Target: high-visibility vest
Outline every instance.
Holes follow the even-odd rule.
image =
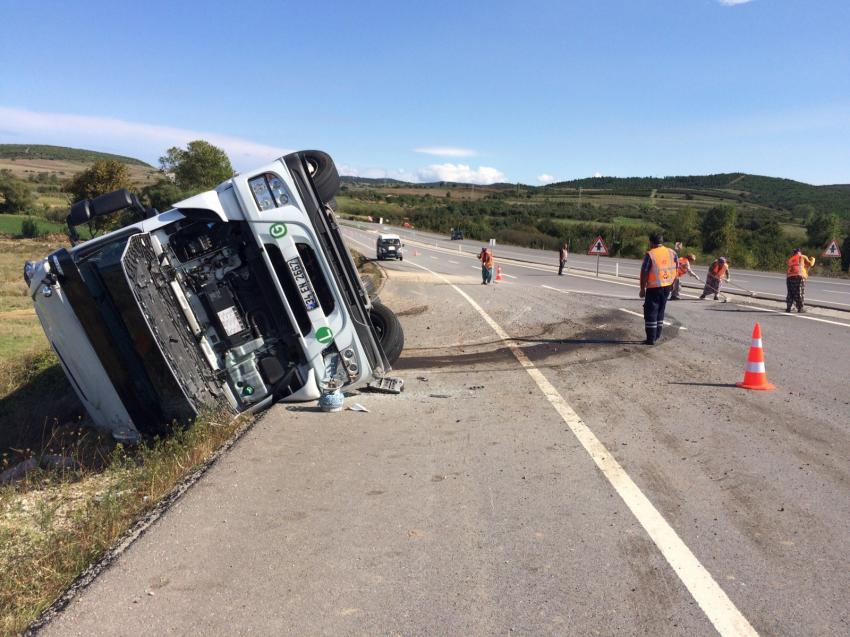
[[[493,267],[493,256],[491,251],[484,249],[479,256],[481,260],[484,267],[491,268]]]
[[[680,257],[678,260],[678,268],[677,273],[679,278],[684,277],[687,273],[689,269],[689,260],[685,257]]]
[[[793,254],[787,261],[787,277],[803,276],[803,262],[801,254]]]
[[[676,254],[672,249],[660,246],[647,252],[651,262],[650,270],[647,277],[646,288],[653,288],[666,287],[672,285],[677,276],[677,261]]]
[[[725,275],[728,270],[728,264],[724,263],[720,263],[719,261],[715,261],[710,268],[710,272],[713,276],[717,278],[721,278]]]

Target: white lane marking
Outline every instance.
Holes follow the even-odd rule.
[[[458,262],[450,260],[448,260],[448,263],[458,265]]]
[[[623,308],[618,308],[619,310],[629,314],[643,318],[643,314]],[[670,322],[665,320],[662,324],[669,326],[674,325]],[[679,330],[687,330],[687,327],[683,326],[679,326]]]
[[[434,256],[430,256],[430,258],[434,260],[438,260],[438,257]]]
[[[737,306],[764,312],[775,313],[791,318],[795,318],[808,320],[830,324],[850,328],[850,324],[838,322],[806,315],[801,315],[798,313],[786,313],[782,311],[753,305],[734,304]]]
[[[723,636],[757,636],[756,632],[705,568],[613,456],[548,380],[504,329],[493,319],[466,293],[443,276],[413,262],[414,267],[423,269],[450,286],[470,304],[507,345],[517,360],[565,422],[599,469],[650,537],[719,633]]]
[[[482,268],[479,266],[472,266],[471,265],[472,269],[476,270],[480,270]]]
[[[571,293],[567,290],[565,290],[545,285],[541,285],[541,287],[554,291],[560,292],[566,294]]]
[[[514,279],[518,278],[516,276],[504,273],[503,272],[502,276],[505,277],[513,279]]]
[[[850,306],[850,304],[831,300],[825,300],[810,298],[809,301],[821,303],[828,303],[833,305]],[[831,308],[834,309],[841,309],[839,308]],[[819,291],[820,293],[825,291]]]

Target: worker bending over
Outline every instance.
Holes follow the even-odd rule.
[[[700,300],[704,299],[708,294],[712,293],[714,300],[718,300],[718,296],[723,280],[730,281],[729,268],[728,263],[726,258],[721,256],[714,261],[710,266],[707,275],[703,291],[700,297]]]
[[[641,267],[639,296],[644,299],[644,312],[646,339],[644,343],[648,345],[654,345],[661,335],[666,304],[673,284],[677,277],[678,261],[677,254],[673,250],[663,246],[663,237],[659,234],[654,233],[649,236],[651,248],[646,254]]]
[[[681,280],[687,274],[701,281],[699,277],[691,268],[691,263],[694,263],[696,258],[692,253],[686,256],[678,258],[677,276],[673,284],[670,300],[680,300]]]
[[[796,305],[798,313],[802,313],[806,311],[804,307],[805,282],[808,277],[808,269],[812,267],[815,263],[815,258],[803,255],[800,248],[796,248],[787,262],[787,266],[786,283],[787,287],[786,306],[786,312],[791,312],[792,304]]]

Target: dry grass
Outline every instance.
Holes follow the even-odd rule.
[[[24,355],[29,352],[43,350],[47,343],[43,332],[37,319],[23,279],[23,265],[26,260],[39,260],[63,245],[67,245],[67,239],[53,235],[40,239],[18,239],[0,235],[0,319],[4,328],[0,331],[0,361]]]
[[[90,167],[93,163],[64,160],[31,159],[0,159],[0,170],[10,170],[15,177],[22,179],[27,179],[31,176],[36,176],[41,173],[54,174],[62,182],[66,181],[78,173]],[[127,164],[130,176],[130,180],[143,186],[153,183],[159,173],[152,167],[135,164]]]
[[[174,488],[185,477],[206,461],[244,423],[244,419],[233,419],[227,414],[202,416],[192,427],[130,450],[114,444],[92,432],[82,430],[66,439],[62,455],[75,461],[75,466],[58,471],[37,470],[28,474],[24,482],[0,488],[0,635],[18,634],[59,596],[90,564],[98,560],[134,522]]]

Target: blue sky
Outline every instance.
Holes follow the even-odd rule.
[[[343,173],[426,181],[446,179],[485,183],[497,180],[535,184],[594,175],[641,176],[744,171],[817,183],[850,183],[850,3],[845,0],[595,0],[551,2],[233,2],[200,3],[0,0],[0,143],[51,143],[134,155],[154,164],[167,147],[201,137],[226,148],[236,168],[245,171],[292,149],[319,148],[332,153]]]

